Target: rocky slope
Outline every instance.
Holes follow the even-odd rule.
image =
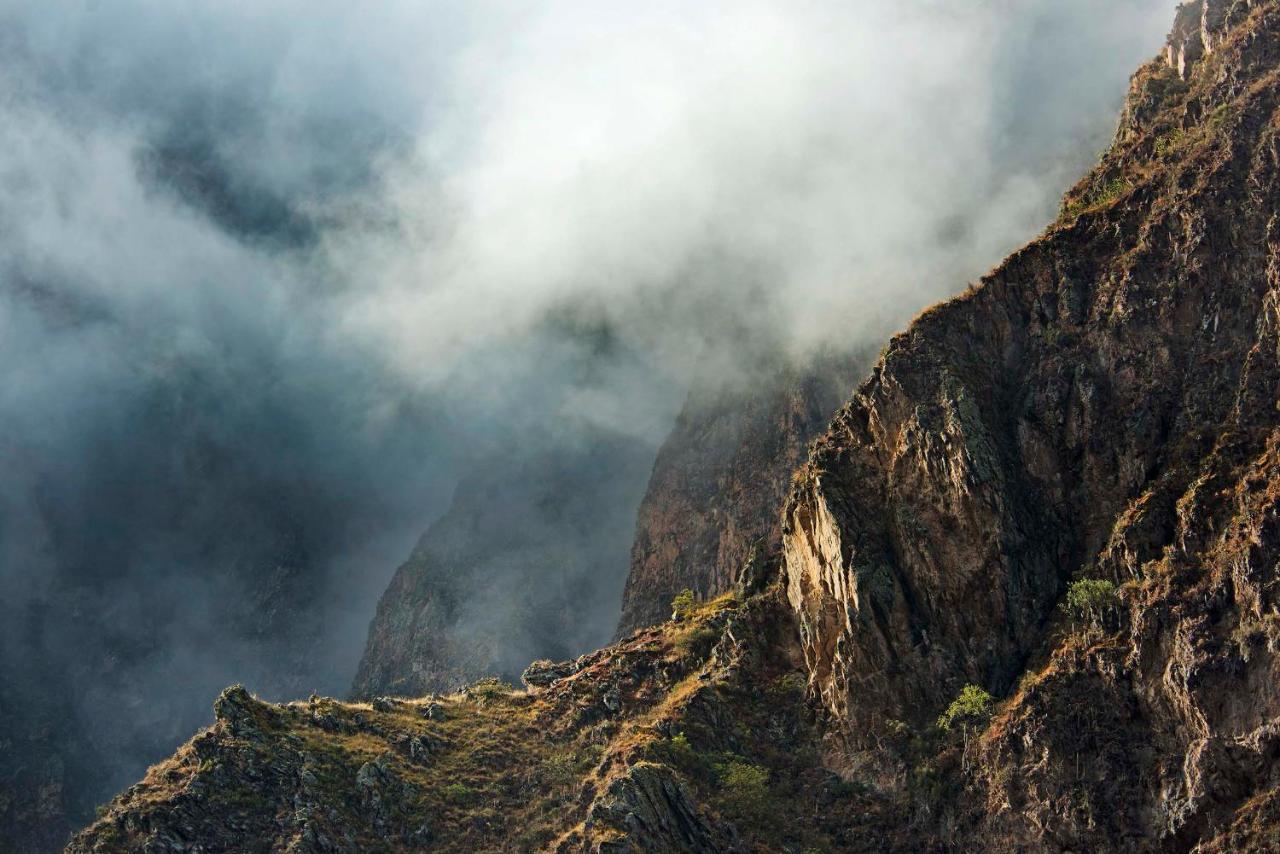
[[[68,852],[156,851],[587,850],[776,850],[787,841],[822,849],[851,844],[885,804],[855,792],[819,766],[820,733],[803,700],[804,678],[787,608],[777,590],[742,603],[728,596],[699,607],[681,620],[638,632],[619,645],[560,665],[537,663],[526,672],[527,692],[490,680],[454,694],[410,700],[375,698],[371,704],[348,704],[320,698],[280,706],[259,702],[237,687],[227,690],[216,702],[217,722],[123,794],[95,825],[73,840]]]
[[[810,452],[784,505],[780,554],[763,556],[745,588],[576,661],[530,667],[525,693],[483,683],[450,698],[353,706],[322,700],[274,708],[232,691],[220,700],[219,722],[121,797],[71,850],[228,850],[251,842],[265,850],[411,850],[427,844],[447,850],[751,850],[1236,851],[1280,848],[1280,288],[1280,0],[1214,0],[1181,6],[1168,50],[1136,74],[1116,139],[1095,170],[1066,195],[1060,220],[958,299],[929,310],[898,338]]]
[[[791,475],[804,458],[808,442],[820,433],[871,362],[870,354],[839,357],[828,355],[803,366],[769,367],[759,370],[753,380],[727,384],[721,379],[703,382],[693,390],[671,433],[661,448],[643,501],[640,506],[617,636],[666,620],[673,596],[686,588],[707,599],[730,590],[745,565],[777,553],[781,535],[778,510],[789,488]]]

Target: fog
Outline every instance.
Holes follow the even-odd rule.
[[[460,485],[556,459],[593,461],[567,481],[598,485],[613,532],[556,539],[585,574],[586,646],[610,636],[644,465],[601,466],[597,445],[620,441],[651,455],[694,382],[748,382],[759,359],[875,342],[928,304],[957,291],[1051,221],[1061,192],[1108,142],[1128,74],[1157,49],[1173,13],[1170,0],[908,0],[904,2],[408,2],[88,0],[55,4],[0,0],[0,714],[16,722],[0,784],[14,790],[51,777],[78,778],[59,795],[74,822],[207,721],[215,692],[237,680],[270,697],[346,692],[378,594]],[[494,513],[538,519],[516,501]]]

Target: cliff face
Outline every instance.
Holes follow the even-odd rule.
[[[626,552],[639,491],[652,450],[642,442],[615,435],[584,437],[583,446],[489,469],[459,486],[449,511],[424,534],[408,561],[399,568],[379,603],[353,688],[354,696],[367,698],[380,694],[411,696],[453,689],[487,675],[514,677],[534,658],[567,658],[608,641],[612,611],[621,585],[621,562]],[[619,572],[607,571],[615,561]]]
[[[757,559],[751,584],[574,662],[534,664],[520,693],[488,682],[446,698],[355,706],[320,700],[273,708],[234,691],[220,701],[219,722],[130,790],[72,845],[74,851],[224,849],[251,838],[271,850],[358,850],[376,840],[393,849],[520,850],[1216,851],[1271,850],[1280,845],[1280,234],[1280,0],[1184,4],[1166,52],[1136,74],[1115,141],[1096,169],[1066,195],[1060,220],[962,296],[928,311],[891,343],[878,366],[811,448],[785,501],[778,554]]]
[[[982,741],[987,813],[1011,844],[1081,847],[1142,843],[1187,847],[1240,812],[1240,822],[1269,809],[1278,747],[1276,513],[1280,323],[1276,225],[1280,211],[1280,5],[1238,1],[1182,6],[1167,55],[1139,71],[1114,145],[1095,171],[1066,196],[1062,219],[961,298],[927,312],[892,343],[883,361],[817,444],[787,505],[784,542],[788,597],[797,614],[812,685],[842,729],[849,764],[880,741],[888,718],[924,727],[967,682],[1013,698]],[[1082,635],[1053,623],[1064,587],[1075,577],[1118,584],[1108,623]]]
[[[803,460],[809,440],[819,434],[871,361],[870,357],[827,357],[806,366],[761,371],[761,379],[746,385],[723,386],[707,383],[695,388],[658,455],[646,493],[639,510],[617,636],[666,620],[673,597],[686,587],[703,597],[713,597],[730,589],[748,562],[768,560],[777,553],[780,541],[779,511],[790,485],[790,476]]]

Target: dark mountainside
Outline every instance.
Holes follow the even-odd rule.
[[[511,469],[497,467],[480,482],[462,483],[448,512],[425,533],[380,600],[352,691],[360,699],[383,694],[413,696],[450,690],[489,675],[514,679],[533,658],[569,658],[608,641],[622,577],[599,569],[626,552],[644,473],[654,454],[650,445],[620,436],[598,436],[578,448],[549,453]],[[601,472],[613,472],[601,488]]]
[[[500,467],[479,482],[465,481],[447,513],[425,533],[382,597],[352,690],[355,698],[383,695],[413,696],[450,690],[489,675],[515,680],[532,659],[569,658],[607,642],[613,627],[601,628],[621,597],[622,615],[617,637],[668,619],[674,594],[688,587],[705,600],[731,590],[742,566],[776,557],[781,543],[779,508],[810,440],[821,432],[873,357],[825,357],[802,369],[767,360],[754,371],[755,381],[704,381],[696,385],[659,453],[637,516],[634,489],[653,459],[651,447],[620,437],[595,437],[576,450],[560,450],[512,470]],[[616,588],[621,579],[604,570],[631,546],[632,560],[624,594]],[[603,471],[614,472],[602,490],[598,482]]]
[[[809,454],[783,507],[782,552],[746,585],[571,663],[538,662],[525,673],[526,692],[485,681],[448,696],[349,704],[321,698],[274,706],[231,688],[217,701],[217,721],[122,795],[68,850],[418,850],[1019,850],[1230,851],[1280,848],[1280,575],[1280,237],[1280,1],[1212,0],[1181,7],[1168,52],[1137,72],[1117,137],[1095,170],[1066,195],[1060,220],[961,297],[929,310],[899,336]]]
[[[640,505],[617,637],[661,622],[670,617],[673,596],[688,588],[703,598],[713,598],[731,589],[744,566],[776,556],[782,540],[778,510],[790,486],[791,475],[804,459],[809,441],[819,435],[875,357],[869,354],[855,357],[825,356],[802,368],[793,366],[760,370],[756,381],[728,386],[706,383],[692,392],[671,433],[660,449],[644,500]]]

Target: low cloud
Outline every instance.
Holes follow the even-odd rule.
[[[132,778],[204,719],[214,690],[236,680],[276,697],[313,689],[341,694],[353,671],[376,595],[462,479],[561,453],[570,461],[603,435],[656,448],[695,376],[739,377],[758,357],[871,341],[981,273],[1051,219],[1060,192],[1108,140],[1127,74],[1157,48],[1173,8],[1167,0],[830,3],[385,2],[168,3],[150,0],[44,5],[0,3],[0,413],[0,662],[10,683],[5,703],[67,704],[68,742],[93,743],[110,772],[85,788],[92,800]],[[626,552],[583,563],[619,584]],[[635,488],[600,490],[634,503],[644,471],[627,467]],[[611,616],[592,621],[605,641]]]

